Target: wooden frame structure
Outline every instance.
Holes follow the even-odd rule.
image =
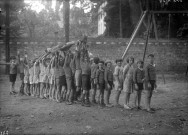
[[[157,32],[157,30],[155,18],[155,14],[175,14],[180,13],[180,14],[184,13],[188,14],[188,10],[182,11],[150,11],[148,10],[143,12],[139,21],[134,31],[126,48],[122,56],[123,61],[133,41],[136,36],[136,34],[137,34],[142,23],[146,16],[147,15],[149,16],[148,23],[147,33],[146,38],[146,43],[144,51],[143,62],[145,59],[145,57],[147,49],[148,42],[150,34],[150,28],[152,23],[153,23],[155,36],[156,41],[160,44]],[[165,81],[164,72],[162,72],[163,80],[165,85]],[[170,23],[169,21],[169,25],[170,27]]]

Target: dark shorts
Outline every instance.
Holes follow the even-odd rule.
[[[61,76],[59,78],[59,85],[64,86],[68,85],[66,83],[66,79],[65,75]]]
[[[9,74],[9,81],[11,82],[15,82],[16,80],[17,74]]]
[[[143,90],[144,86],[143,83],[137,83],[138,87],[138,91]],[[135,90],[136,90],[136,89],[135,88]]]
[[[24,73],[20,73],[20,80],[23,81],[24,79]]]
[[[108,83],[110,86],[110,87],[109,89],[106,82],[105,84],[105,90],[112,90],[113,86],[113,81],[109,81]]]
[[[82,89],[85,90],[90,90],[91,86],[90,81],[90,76],[88,75],[82,75]]]

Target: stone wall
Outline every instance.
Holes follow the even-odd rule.
[[[188,41],[172,40],[170,42],[165,40],[160,40],[160,44],[154,40],[150,40],[148,46],[146,55],[150,53],[151,53],[155,54],[156,58],[156,62],[158,72],[159,71],[172,72],[170,71],[177,72],[185,72],[186,68],[188,64]],[[94,56],[98,56],[104,60],[108,59],[110,60],[114,60],[117,58],[121,58],[122,55],[127,45],[128,41],[128,39],[97,39],[91,38],[93,39],[88,39],[89,49],[89,50]],[[11,48],[10,53],[11,51],[11,56],[16,54],[17,50],[21,51],[23,55],[24,51],[28,53],[29,58],[34,58],[41,54],[46,48],[51,47],[52,47],[54,42],[51,41],[29,42],[21,40],[19,41],[11,41],[10,44]],[[134,57],[136,61],[143,58],[144,49],[145,45],[145,41],[140,39],[136,39],[131,46],[126,56],[126,58],[130,56]],[[5,61],[5,49],[4,42],[0,41],[0,49],[1,47],[0,54],[0,61]],[[4,71],[4,67],[2,65],[1,68],[1,73],[5,72]],[[62,43],[64,42],[60,41],[58,42]],[[146,59],[147,61],[147,56]]]

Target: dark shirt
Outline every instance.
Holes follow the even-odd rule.
[[[108,81],[113,82],[113,71],[111,69],[107,69],[106,67],[105,72],[105,82],[107,83],[110,82]]]
[[[97,84],[104,84],[105,83],[104,74],[104,70],[102,70],[98,69],[96,73],[96,78]]]
[[[133,79],[134,83],[143,83],[144,75],[144,70],[142,70],[138,68],[136,68],[133,74]]]
[[[156,81],[156,73],[155,66],[151,65],[152,64],[148,64],[145,68],[145,80],[148,81],[152,81],[150,80]]]

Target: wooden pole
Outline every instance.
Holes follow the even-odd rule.
[[[160,45],[160,44],[157,31],[156,23],[154,14],[152,12],[152,20],[154,27],[155,38],[158,43],[159,47]],[[166,84],[165,75],[164,74],[164,70],[162,70],[162,76],[164,84]],[[161,64],[164,65],[164,64],[162,60],[161,55],[159,55],[159,59]],[[158,53],[160,51],[159,49]]]
[[[124,37],[123,36],[122,29],[122,0],[119,0],[119,12],[120,26],[120,38]]]
[[[144,12],[139,21],[134,31],[128,44],[125,51],[124,52],[122,56],[122,58],[123,60],[130,47],[139,29],[147,13],[147,11],[144,11]]]
[[[143,63],[144,62],[147,49],[149,37],[150,35],[150,30],[152,18],[150,13],[149,13],[148,26],[147,32],[146,43],[144,51],[143,59]]]
[[[5,4],[6,18],[5,22],[6,30],[6,36],[5,40],[6,44],[5,43],[6,47],[5,45],[6,51],[6,62],[9,62],[10,60],[10,48],[9,44],[10,36],[10,1],[8,0],[6,0]],[[7,66],[6,68],[6,72],[8,75],[9,71],[9,66]]]
[[[65,35],[65,39],[66,43],[69,42],[69,21],[70,9],[70,5],[69,0],[64,0],[63,4],[64,14],[64,23]]]

